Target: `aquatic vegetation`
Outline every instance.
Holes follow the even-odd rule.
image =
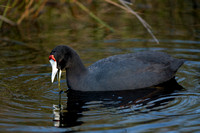
[[[79,15],[80,10],[84,11],[86,13],[98,23],[107,29],[113,32],[114,32],[114,28],[99,17],[87,6],[91,4],[93,5],[98,4],[96,3],[103,5],[103,9],[106,8],[107,4],[111,4],[117,7],[126,11],[127,12],[132,14],[136,16],[136,17],[142,24],[147,30],[156,42],[159,43],[159,42],[151,30],[151,27],[143,18],[128,5],[131,4],[124,0],[120,0],[117,2],[110,0],[104,0],[104,2],[98,2],[90,0],[84,1],[85,2],[80,2],[77,0],[62,0],[58,1],[44,0],[15,0],[13,1],[9,0],[0,3],[0,8],[3,8],[0,10],[4,10],[2,15],[0,15],[0,26],[2,29],[2,24],[3,22],[8,23],[8,24],[13,26],[22,24],[22,22],[26,20],[33,21],[37,21],[38,17],[39,17],[46,13],[47,8],[49,8],[55,12],[65,13],[66,9],[67,11],[74,15],[71,16],[78,17]],[[64,12],[62,11],[65,10]]]

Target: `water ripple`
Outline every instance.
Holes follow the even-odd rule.
[[[117,39],[105,40],[102,42],[107,43],[112,43],[127,42],[155,42],[155,40],[149,39],[141,39],[133,38],[131,39]],[[174,40],[160,39],[159,42],[162,43],[173,43],[188,44],[200,44],[200,41],[188,40]]]

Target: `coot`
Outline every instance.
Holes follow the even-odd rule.
[[[51,81],[53,82],[56,74],[58,73],[59,80],[61,75],[61,70],[66,69],[66,76],[67,84],[70,89],[82,91],[109,91],[130,90],[144,88],[149,87],[160,84],[169,80],[174,77],[176,72],[180,66],[184,63],[184,59],[178,59],[174,58],[167,54],[162,52],[148,51],[133,53],[118,55],[111,56],[100,60],[96,62],[87,68],[84,65],[78,54],[73,49],[68,46],[63,45],[59,45],[52,50],[49,57],[49,60],[52,66],[52,72]]]

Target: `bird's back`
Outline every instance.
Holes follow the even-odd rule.
[[[88,67],[89,73],[85,79],[84,83],[89,83],[87,87],[83,89],[90,91],[102,91],[123,90],[127,90],[143,88],[148,87],[162,83],[172,78],[175,74],[179,67],[183,64],[184,60],[174,58],[169,55],[165,53],[161,52],[145,51],[147,52],[141,52],[133,54],[129,54],[117,55],[113,56],[100,60]]]

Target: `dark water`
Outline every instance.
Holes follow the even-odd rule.
[[[121,27],[118,27],[116,33],[105,33],[101,28],[88,26],[88,29],[78,31],[70,30],[65,26],[53,24],[56,27],[50,29],[31,34],[31,40],[16,42],[1,40],[0,55],[1,59],[0,68],[0,132],[77,132],[200,132],[200,101],[200,45],[199,8],[192,9],[192,2],[184,1],[182,6],[187,6],[184,11],[178,8],[165,7],[161,13],[160,9],[153,8],[155,4],[143,3],[136,4],[138,9],[146,11],[143,16],[152,26],[156,35],[161,43],[157,45],[139,23],[135,25],[131,24],[137,19],[132,20],[132,17],[123,14],[125,19],[115,23],[116,25],[121,23]],[[87,66],[102,58],[117,54],[128,53],[132,53],[147,50],[164,51],[177,58],[182,58],[187,60],[177,73],[175,79],[158,87],[155,87],[133,91],[113,92],[83,92],[69,91],[62,94],[62,98],[61,107],[58,106],[58,92],[57,82],[52,84],[50,81],[51,67],[48,61],[48,56],[51,49],[60,43],[67,44],[77,50],[83,60],[84,64]],[[61,87],[66,90],[65,72],[62,74]],[[151,19],[152,14],[157,15]]]

